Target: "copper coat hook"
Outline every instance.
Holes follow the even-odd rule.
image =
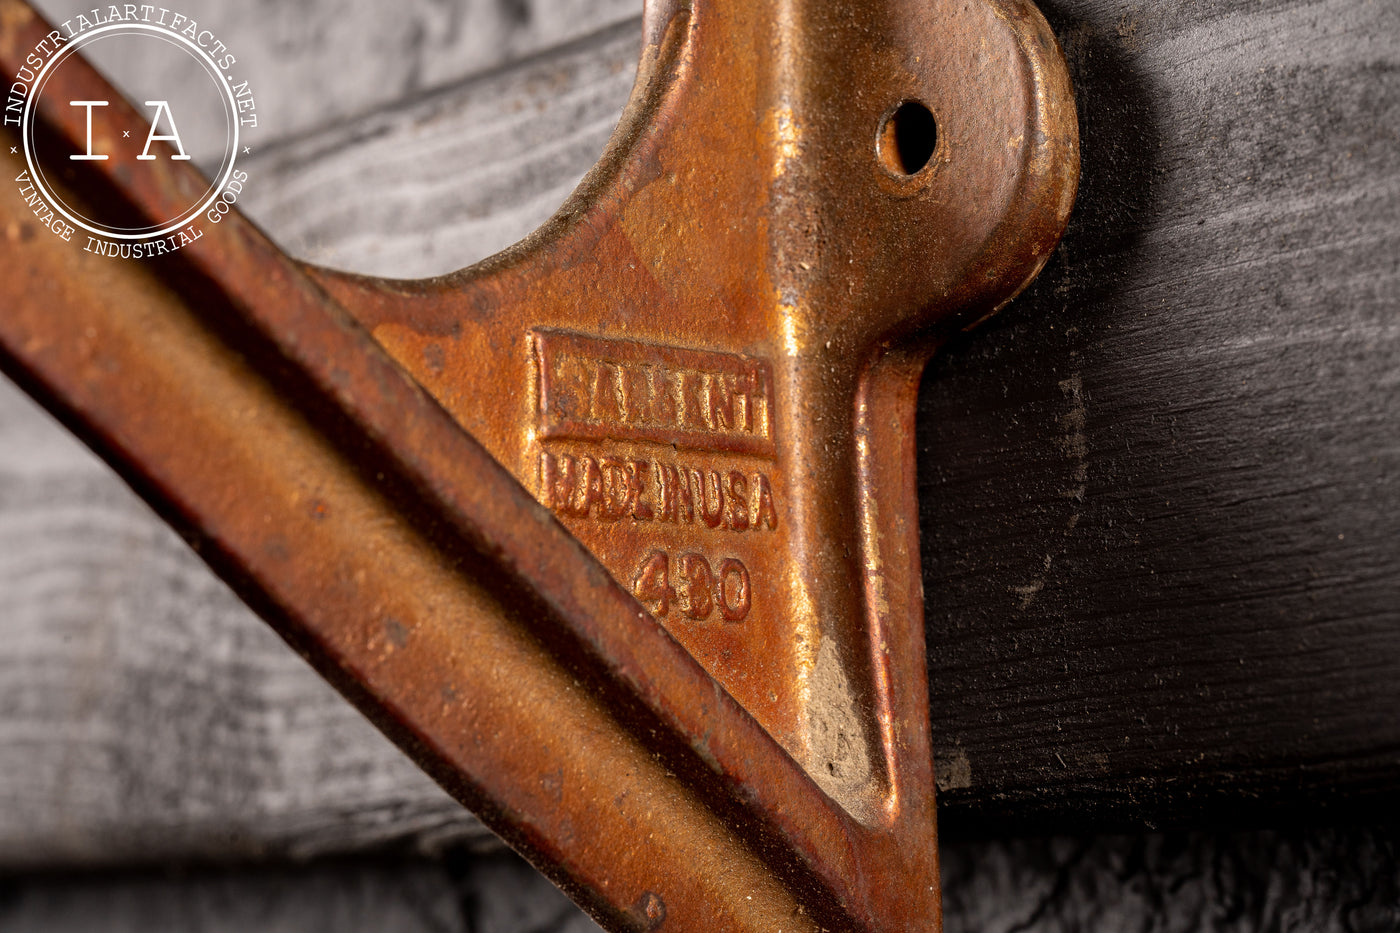
[[[24,203],[0,198],[0,225],[14,231],[0,256],[0,363],[115,465],[284,636],[442,784],[613,930],[936,930],[939,892],[913,468],[913,397],[924,362],[945,335],[989,316],[1036,276],[1063,232],[1077,183],[1077,125],[1069,80],[1055,39],[1033,5],[1019,0],[674,2],[649,2],[637,86],[607,153],[567,204],[541,231],[497,257],[442,279],[397,283],[306,267],[291,260],[236,212],[179,253],[150,264],[106,261],[31,230]],[[68,197],[111,200],[155,218],[198,176],[188,165],[148,174],[110,162],[84,163]],[[20,0],[0,0],[0,63],[7,72],[47,28]],[[47,131],[82,147],[87,115],[55,107],[39,113]],[[65,100],[116,96],[86,67],[65,72]],[[88,113],[100,133],[133,114],[121,102]]]

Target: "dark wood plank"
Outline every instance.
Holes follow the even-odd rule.
[[[99,875],[63,875],[0,879],[0,927],[10,933],[231,933],[387,933],[475,933],[480,928],[471,924],[461,902],[462,885],[439,864],[411,861],[406,864],[332,863],[301,867],[269,867],[179,872],[130,872]],[[524,899],[542,890],[508,882],[487,901]],[[554,895],[567,906],[562,894]]]
[[[1051,0],[1043,5],[1065,44],[1078,86],[1084,142],[1082,194],[1065,243],[1035,287],[989,327],[952,345],[928,371],[920,400],[920,480],[933,706],[943,807],[950,830],[1101,820],[1269,819],[1325,804],[1357,806],[1400,787],[1400,46],[1400,8],[1396,4],[1299,0],[1130,6],[1093,0]]]
[[[1400,929],[1400,870],[1393,833],[1371,829],[1301,831],[1296,828],[1284,831],[1213,833],[1204,832],[982,841],[943,846],[944,920],[946,933],[1079,933],[1083,931],[1153,931],[1157,933],[1253,933],[1271,930],[1377,932]]]
[[[1384,933],[1400,928],[1400,871],[1393,834],[1372,830],[1162,834],[983,841],[944,846],[944,929],[951,933],[992,933],[1150,930],[1159,933],[1249,933],[1276,929]],[[548,882],[512,853],[477,855],[454,852],[441,862],[345,860],[302,866],[255,866],[0,878],[0,927],[10,933],[348,933],[597,933],[598,928]]]

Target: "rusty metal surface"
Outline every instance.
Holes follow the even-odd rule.
[[[943,336],[992,314],[1039,271],[1064,228],[1078,176],[1073,95],[1054,38],[1033,6],[1016,2],[697,2],[649,5],[639,82],[607,155],[551,223],[509,252],[455,275],[425,282],[384,282],[296,265],[237,213],[176,254],[139,264],[99,258],[46,234],[12,193],[0,198],[0,361],[113,463],[285,637],[454,794],[613,929],[936,929],[939,889],[912,459],[913,397],[924,362]],[[183,164],[136,172],[118,161],[85,163],[65,196],[159,218],[205,183]],[[11,73],[47,28],[21,2],[0,0],[0,67]],[[84,112],[52,106],[40,116],[59,144],[83,150]],[[115,99],[95,71],[67,68],[58,100]],[[99,139],[134,117],[121,102],[91,113]],[[23,163],[0,153],[15,178]]]

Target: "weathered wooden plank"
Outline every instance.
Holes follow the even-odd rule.
[[[1075,933],[1079,931],[1153,931],[1157,933],[1262,933],[1270,930],[1378,932],[1400,927],[1400,865],[1396,859],[1394,832],[1367,829],[1289,831],[1041,838],[968,842],[943,847],[945,930],[949,933]]]
[[[1089,0],[1057,0],[1045,5],[1066,45],[1080,92],[1084,145],[1083,193],[1063,247],[1035,288],[988,329],[950,347],[927,375],[920,403],[920,479],[936,739],[949,821],[1030,820],[1245,818],[1249,802],[1283,811],[1362,799],[1400,787],[1400,391],[1400,15],[1396,4],[1303,0],[1126,6]]]
[[[1044,3],[1075,65],[1084,120],[1086,184],[1070,237],[1043,281],[988,329],[948,349],[923,391],[920,462],[935,722],[946,824],[956,831],[1002,819],[1084,820],[1076,808],[1096,803],[1097,818],[1186,819],[1192,806],[1246,799],[1394,787],[1396,771],[1397,551],[1397,239],[1400,160],[1395,7],[1361,0],[1128,7],[1099,0]],[[283,649],[118,484],[11,395],[0,392],[0,583],[8,648],[0,658],[0,751],[0,863],[103,861],[194,855],[331,851],[470,832],[472,824]],[[317,261],[403,276],[442,272],[493,252],[541,221],[597,156],[630,84],[636,29],[621,25],[538,60],[262,150],[249,208],[289,248]]]
[[[347,933],[477,933],[460,902],[461,885],[436,863],[411,863],[406,865],[364,864],[330,864],[299,868],[268,868],[227,871],[198,871],[171,876],[159,872],[88,877],[62,876],[0,881],[0,927],[11,933],[75,933],[98,930],[114,933],[281,933],[318,930]],[[498,895],[533,893],[520,884],[508,887]],[[486,928],[506,933],[500,926]]]
[[[550,50],[639,16],[641,0],[402,0],[391,4],[368,0],[302,0],[273,3],[229,3],[222,0],[184,0],[170,8],[210,30],[233,52],[256,93],[260,123],[252,138],[258,146],[296,137],[387,107],[399,107],[474,76]],[[94,46],[95,59],[121,87],[124,74],[160,81],[160,62],[113,58]],[[34,6],[58,24],[89,8],[64,0],[36,0]],[[633,31],[634,49],[639,46],[640,28]]]
[[[493,254],[535,230],[563,202],[602,153],[631,90],[635,74],[640,20],[630,20],[596,33],[571,47],[411,105],[387,108],[350,124],[266,149],[249,161],[256,184],[250,183],[248,210],[287,250],[302,258],[359,272],[397,277],[423,277],[451,272]]]
[[[1400,927],[1400,864],[1395,857],[1393,833],[1354,829],[1343,830],[1047,838],[953,844],[944,847],[944,928],[951,933],[1072,933],[1085,930],[1149,930],[1164,933],[1256,933],[1273,930],[1387,933]],[[10,933],[283,933],[381,933],[595,933],[599,929],[546,880],[509,852],[470,857],[455,853],[443,863],[338,861],[303,867],[252,867],[30,877],[0,879],[0,927]]]

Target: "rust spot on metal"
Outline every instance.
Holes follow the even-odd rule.
[[[384,633],[390,645],[396,648],[403,648],[407,646],[409,638],[409,629],[399,620],[391,616],[384,619]]]
[[[657,930],[662,928],[666,918],[666,909],[665,904],[661,896],[648,890],[639,900],[634,910],[643,922],[643,928],[647,930]]]

